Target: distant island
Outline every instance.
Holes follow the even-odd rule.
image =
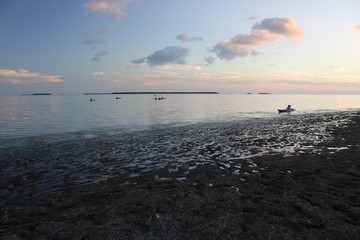
[[[113,93],[84,93],[84,95],[110,95]]]
[[[260,92],[260,93],[257,94],[272,94],[270,93],[265,93]]]
[[[219,92],[114,92],[110,93],[84,93],[84,95],[100,95],[117,94],[154,94],[152,95],[161,94],[219,94]]]
[[[39,95],[51,95],[51,93],[34,93],[32,94],[21,94],[22,96],[26,96]]]

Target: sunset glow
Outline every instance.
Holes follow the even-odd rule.
[[[274,93],[359,94],[360,90],[360,1],[306,1],[299,2],[251,0],[241,1],[230,0],[222,1],[207,1],[205,7],[203,2],[191,1],[108,0],[60,1],[54,3],[34,0],[30,3],[14,0],[0,4],[0,53],[0,95],[13,95],[22,92],[36,92],[38,88],[54,93],[69,93],[125,91],[215,91],[223,93],[238,93],[270,91]]]

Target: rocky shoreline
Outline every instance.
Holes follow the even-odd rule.
[[[63,173],[64,179],[50,177],[54,167],[46,171],[46,164],[39,166],[39,171],[31,175],[30,171],[18,176],[8,169],[22,166],[24,158],[18,159],[17,166],[9,166],[9,162],[2,163],[2,170],[1,189],[0,237],[7,240],[24,239],[360,239],[360,141],[360,113],[334,114],[327,118],[319,117],[282,119],[279,126],[288,126],[282,137],[271,133],[271,128],[260,128],[260,133],[269,132],[262,137],[252,126],[241,128],[235,124],[219,129],[217,125],[208,130],[205,138],[201,140],[201,131],[188,133],[200,140],[189,139],[185,131],[179,131],[182,135],[175,139],[171,138],[171,132],[150,135],[159,140],[157,145],[151,145],[148,137],[146,144],[132,136],[124,140],[123,145],[131,140],[134,145],[132,153],[130,145],[115,155],[104,155],[113,162],[121,157],[125,160],[121,164],[116,162],[110,167],[102,166],[106,171],[120,165],[109,178],[99,181],[65,181],[74,176]],[[59,179],[59,183],[43,189],[38,194],[30,193],[35,186],[27,182],[36,182],[36,190],[45,178],[50,182]],[[68,158],[73,161],[79,157],[43,152],[37,158]],[[4,159],[10,161],[24,149],[2,152]],[[151,149],[151,160],[147,151],[135,149],[142,143],[147,145],[141,149]],[[94,174],[101,168],[93,164],[89,168]],[[173,158],[182,159],[173,164],[165,164]],[[98,148],[108,149],[105,145],[112,146],[111,140]],[[35,155],[29,153],[25,159],[34,160]],[[326,125],[329,119],[336,119],[335,124]],[[245,144],[247,149],[237,152],[233,149],[241,149]],[[86,166],[75,171],[85,171]],[[304,133],[300,136],[295,129]],[[301,145],[295,140],[302,139]],[[318,126],[328,126],[322,130]],[[87,142],[90,150],[92,142]],[[180,144],[181,139],[188,139]],[[165,140],[168,145],[161,144]],[[315,130],[310,132],[312,125]]]

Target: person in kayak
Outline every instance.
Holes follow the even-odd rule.
[[[292,109],[291,110],[291,105],[288,105],[286,109],[287,111],[291,111]]]

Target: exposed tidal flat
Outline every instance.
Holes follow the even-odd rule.
[[[284,117],[223,122],[199,123],[182,126],[154,127],[144,130],[117,133],[113,131],[82,131],[61,135],[36,136],[20,138],[1,141],[0,156],[1,189],[0,194],[0,239],[360,239],[360,148],[359,144],[360,128],[360,113],[356,111],[341,112],[294,115],[285,115]]]

